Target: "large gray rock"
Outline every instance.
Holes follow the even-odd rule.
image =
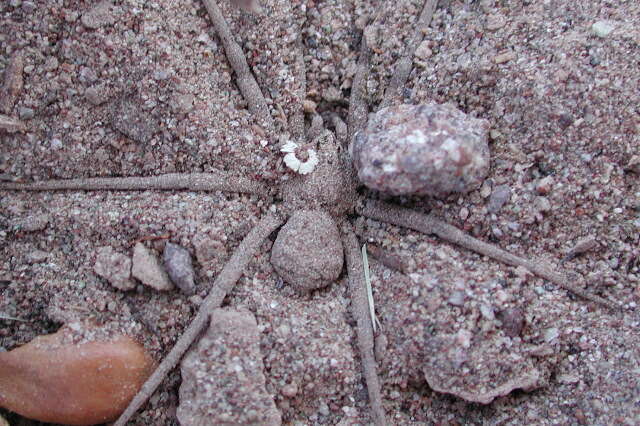
[[[323,211],[317,210],[313,211],[296,211],[280,231],[272,248],[271,262],[280,276],[288,283],[300,291],[307,291],[324,287],[337,280],[342,270],[343,264],[343,250],[339,232],[336,224],[329,214]]]
[[[212,312],[210,325],[207,332],[187,354],[181,364],[182,381],[179,392],[180,404],[177,410],[177,416],[180,424],[187,426],[205,425],[259,425],[272,426],[281,424],[281,416],[271,395],[267,393],[265,385],[264,367],[260,350],[259,332],[255,318],[250,312],[221,309],[217,309]]]
[[[433,103],[420,105],[401,105],[384,108],[371,116],[366,129],[356,135],[350,151],[360,181],[369,188],[393,195],[414,194],[418,195],[443,196],[453,192],[467,192],[479,186],[488,173],[489,165],[488,132],[489,126],[487,121],[470,117],[450,105],[440,105]]]

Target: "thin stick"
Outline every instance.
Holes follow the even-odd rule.
[[[183,355],[197,338],[208,324],[209,316],[213,309],[220,307],[226,295],[233,287],[242,274],[247,265],[264,240],[285,221],[275,214],[268,214],[252,229],[242,241],[214,282],[209,294],[203,302],[191,323],[158,367],[145,383],[113,426],[125,426],[129,420],[137,411],[152,395],[168,374],[179,362]]]
[[[373,421],[376,426],[382,426],[387,424],[384,409],[382,405],[381,389],[379,380],[376,370],[376,363],[374,353],[374,342],[372,325],[367,300],[367,293],[364,281],[364,271],[362,259],[357,239],[351,225],[345,221],[342,226],[342,239],[345,250],[352,309],[353,315],[357,323],[357,332],[358,344],[371,406]]]
[[[223,172],[215,172],[211,173],[169,174],[147,177],[121,177],[87,178],[52,180],[28,183],[0,182],[0,190],[21,190],[36,191],[59,190],[180,190],[203,191],[219,191],[261,194],[267,194],[268,190],[262,185],[245,177],[236,176]]]
[[[380,109],[389,106],[393,101],[399,90],[405,85],[411,71],[413,62],[413,58],[418,47],[424,38],[424,34],[431,22],[435,10],[437,6],[437,0],[426,0],[419,18],[417,22],[414,34],[407,46],[403,55],[396,63],[389,85],[386,89],[384,99],[379,107]]]
[[[363,216],[415,230],[427,234],[434,234],[446,241],[460,246],[512,266],[521,266],[538,276],[548,280],[561,287],[583,298],[613,309],[621,309],[616,304],[590,293],[570,283],[569,279],[563,273],[554,271],[551,266],[541,262],[532,261],[517,256],[490,244],[483,242],[440,220],[431,214],[426,215],[407,209],[376,201],[371,201],[362,206],[358,206],[357,211]]]
[[[204,3],[216,32],[222,43],[228,60],[236,74],[236,82],[243,96],[249,105],[249,109],[254,116],[260,121],[270,135],[273,135],[275,131],[274,121],[271,115],[265,99],[247,63],[246,58],[241,48],[235,40],[219,8],[213,0],[203,0]]]

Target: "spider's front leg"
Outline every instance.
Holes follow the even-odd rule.
[[[267,188],[261,184],[241,176],[236,176],[226,172],[217,171],[209,173],[190,173],[182,174],[176,173],[146,177],[131,176],[125,177],[103,177],[53,180],[29,183],[7,182],[0,182],[0,190],[19,190],[36,191],[59,190],[121,190],[125,191],[144,190],[180,190],[203,191],[217,191],[247,193],[261,195],[269,194]]]
[[[277,214],[269,213],[247,234],[217,277],[208,295],[203,302],[191,323],[158,367],[145,383],[126,409],[113,426],[125,426],[129,420],[136,412],[151,396],[167,375],[178,363],[184,354],[198,337],[208,324],[210,313],[221,305],[224,298],[233,287],[242,274],[249,262],[264,240],[274,231],[284,223],[285,219]]]

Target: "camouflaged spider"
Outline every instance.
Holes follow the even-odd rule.
[[[50,181],[28,184],[0,183],[1,190],[173,190],[241,192],[255,194],[276,201],[268,213],[246,236],[217,277],[210,292],[190,325],[115,425],[123,425],[141,407],[207,325],[211,310],[219,307],[265,238],[275,231],[291,216],[299,215],[301,211],[311,212],[313,219],[334,228],[333,242],[344,249],[360,352],[374,421],[377,425],[386,424],[374,354],[373,330],[364,285],[363,266],[356,236],[348,217],[354,214],[413,229],[428,234],[434,234],[443,239],[510,265],[520,266],[584,297],[604,304],[608,303],[571,285],[563,274],[552,270],[547,266],[521,258],[471,237],[431,215],[425,215],[392,205],[365,199],[357,190],[360,186],[346,149],[356,133],[365,128],[369,109],[364,96],[371,50],[363,36],[357,70],[352,86],[347,123],[334,116],[335,134],[323,129],[322,120],[313,120],[306,130],[303,108],[298,104],[296,114],[287,120],[293,142],[306,147],[310,159],[299,162],[309,166],[302,169],[291,156],[290,166],[305,174],[296,175],[274,188],[247,178],[224,172],[162,175],[153,177],[93,178]],[[277,140],[277,127],[273,113],[251,71],[244,54],[231,33],[219,8],[213,0],[203,0],[228,59],[236,75],[235,79],[257,124],[262,128],[269,139]],[[405,52],[400,58],[381,107],[389,106],[408,78],[415,50],[431,20],[437,1],[427,0],[416,25],[415,34]],[[298,152],[290,140],[281,148],[289,155]],[[304,65],[302,61],[299,85],[304,98]],[[314,236],[308,229],[300,238],[313,240]],[[331,261],[342,269],[342,255]],[[309,265],[293,265],[292,269],[304,269]]]

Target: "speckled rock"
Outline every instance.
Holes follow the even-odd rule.
[[[167,242],[164,249],[163,256],[164,265],[169,276],[172,282],[186,294],[190,295],[194,294],[195,290],[194,270],[193,269],[191,257],[188,250],[176,244],[169,242]]]
[[[441,196],[454,192],[467,192],[479,186],[488,173],[489,165],[488,133],[489,125],[487,121],[470,117],[450,105],[430,103],[421,105],[401,105],[384,108],[371,116],[366,129],[357,134],[351,147],[351,153],[360,181],[370,188],[393,195],[414,194],[418,195]]]
[[[162,267],[158,258],[145,247],[143,243],[139,242],[134,248],[132,263],[132,275],[143,283],[157,290],[162,291],[172,290],[174,287],[167,273]]]
[[[177,416],[181,425],[281,425],[281,417],[272,397],[266,390],[265,385],[264,367],[260,350],[259,332],[255,318],[250,312],[218,309],[212,312],[210,325],[206,334],[201,338],[196,346],[188,352],[181,364],[182,383],[180,387],[180,404],[177,410]]]
[[[339,276],[343,265],[343,250],[337,226],[329,214],[323,211],[296,211],[280,231],[272,248],[271,262],[280,276],[288,283],[300,291],[307,291],[324,287],[336,280]]]
[[[94,265],[94,271],[100,276],[106,279],[110,284],[119,289],[125,291],[135,288],[135,284],[131,277],[131,267],[132,263],[130,258],[123,254],[117,252],[110,246],[99,247],[97,251],[96,261]]]

